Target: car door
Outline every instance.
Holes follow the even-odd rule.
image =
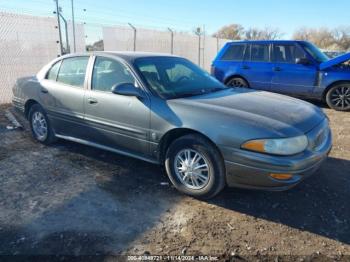
[[[271,86],[271,91],[276,92],[300,96],[311,94],[315,85],[317,70],[316,66],[312,63],[308,64],[296,64],[296,58],[305,58],[307,57],[304,51],[295,43],[281,44],[277,44],[273,44],[273,74]]]
[[[266,43],[252,43],[246,50],[245,54],[245,58],[242,65],[242,76],[246,78],[251,88],[261,90],[269,90],[270,88],[272,76],[272,69],[273,65],[270,61],[270,45]]]
[[[96,56],[92,67],[91,78],[88,91],[86,93],[84,101],[85,109],[85,121],[88,127],[85,131],[88,135],[91,142],[133,154],[149,156],[150,101],[149,98],[141,88],[139,83],[126,63],[116,58],[100,56]],[[131,83],[139,87],[144,95],[142,98],[134,96],[128,96],[116,94],[111,92],[111,88],[116,85],[123,83]]]
[[[83,123],[84,115],[84,97],[87,83],[86,74],[87,65],[90,57],[88,56],[77,56],[65,58],[55,63],[48,72],[45,78],[41,82],[40,99],[43,107],[44,107],[56,133],[59,135],[79,137],[83,134],[80,127],[85,124]]]

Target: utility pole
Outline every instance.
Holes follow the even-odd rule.
[[[74,9],[74,0],[71,0],[72,16],[72,23],[73,39],[73,49],[75,53],[76,51],[76,43],[75,28],[75,24]]]
[[[200,56],[201,58],[200,52],[201,54],[201,28],[199,27],[197,27],[195,33],[198,37],[198,66],[201,66],[200,59],[201,61]]]
[[[59,5],[58,0],[54,0],[56,3],[56,9],[57,19],[59,34],[60,50],[62,56],[63,54],[63,46],[62,42],[61,29],[60,20],[59,9]]]
[[[134,51],[136,51],[136,43],[137,31],[136,27],[131,24],[132,23],[128,23],[129,26],[133,29],[134,35],[133,52]]]
[[[175,53],[174,52],[174,31],[170,28],[168,26],[168,30],[171,34],[171,54]]]
[[[202,63],[202,68],[206,67],[205,66],[205,46],[206,36],[206,32],[205,25],[203,25],[203,32],[202,30],[203,37],[203,41],[202,52],[203,56]]]

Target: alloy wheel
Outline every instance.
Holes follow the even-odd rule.
[[[208,184],[210,177],[210,171],[209,167],[208,162],[204,156],[195,150],[191,149],[184,149],[176,154],[174,164],[175,172],[182,184],[191,189],[198,190],[204,188]]]
[[[35,111],[32,117],[32,125],[33,131],[36,137],[39,141],[43,141],[47,138],[48,132],[47,124],[45,116],[40,112],[39,111]]]
[[[349,107],[350,107],[350,87],[346,86],[340,86],[336,88],[335,88],[330,95],[330,100],[333,106],[338,108],[345,109]]]

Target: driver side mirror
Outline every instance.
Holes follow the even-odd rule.
[[[112,87],[111,90],[113,94],[115,94],[127,96],[134,96],[139,98],[143,97],[143,95],[139,88],[137,88],[134,84],[130,83],[120,83],[122,84],[117,84]]]
[[[296,58],[295,63],[298,64],[305,65],[309,65],[310,63],[309,59],[305,58]]]

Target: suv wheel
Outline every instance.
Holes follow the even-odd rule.
[[[231,79],[225,84],[230,87],[243,88],[248,88],[249,86],[247,82],[242,78],[238,77],[235,77]]]
[[[44,144],[49,144],[53,143],[56,139],[56,138],[50,124],[46,114],[44,110],[39,104],[35,104],[30,108],[29,115],[30,126],[33,137],[38,141]]]
[[[350,83],[341,83],[336,85],[329,89],[326,96],[326,101],[329,107],[336,110],[341,111],[345,111],[350,110]]]
[[[224,164],[219,152],[204,138],[198,135],[186,135],[175,140],[170,146],[166,154],[165,166],[168,176],[175,187],[181,192],[194,197],[205,199],[211,198],[221,191],[225,185],[225,173]]]

